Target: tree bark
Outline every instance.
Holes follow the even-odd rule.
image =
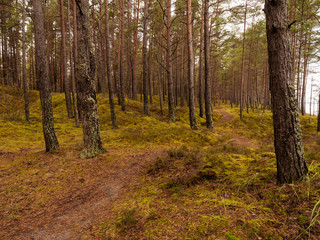
[[[275,150],[277,161],[277,178],[278,184],[288,183],[292,183],[301,179],[308,171],[305,161],[301,135],[301,131],[298,112],[295,97],[293,85],[290,85],[292,74],[292,66],[289,42],[289,32],[287,20],[287,16],[288,0],[266,0],[265,4],[267,32],[268,52],[269,60],[270,80],[271,100],[273,113],[274,137]]]
[[[243,40],[242,53],[242,61],[241,76],[240,93],[240,118],[242,121],[243,117],[244,99],[244,90],[245,72],[245,50],[246,32],[246,27],[247,9],[247,0],[246,1],[245,7],[244,24]]]
[[[46,54],[45,33],[44,29],[42,4],[42,0],[33,0],[34,20],[35,45],[36,67],[36,72],[37,78],[39,82],[40,97],[42,110],[42,120],[43,130],[46,148],[47,152],[55,150],[59,148],[59,144],[55,133],[53,117],[52,104],[52,100],[48,72],[48,64]]]
[[[75,75],[74,68],[74,61],[72,44],[71,37],[71,33],[70,14],[70,0],[68,0],[68,6],[67,10],[68,21],[69,39],[69,54],[71,78],[72,96],[73,102],[72,100],[73,106],[73,115],[74,113],[76,127],[79,127],[79,118],[77,106],[76,96],[75,91],[76,93]],[[76,25],[73,25],[73,28],[76,28]],[[76,37],[74,36],[73,36],[74,38]]]
[[[167,0],[166,11],[166,24],[167,32],[166,36],[167,42],[167,51],[166,62],[167,68],[168,88],[168,99],[169,117],[169,121],[171,122],[175,122],[175,112],[174,105],[173,86],[172,71],[171,52],[171,0]]]
[[[209,0],[203,0],[205,1],[204,10],[204,45],[205,75],[205,104],[206,124],[207,128],[212,129],[213,127],[212,115],[211,104],[211,85],[210,80],[211,82],[210,75],[210,46],[209,25]]]
[[[110,45],[109,26],[109,15],[108,0],[105,0],[105,25],[106,45],[106,59],[107,73],[107,77],[109,93],[109,99],[110,111],[113,129],[117,129],[118,127],[116,115],[115,110],[115,106],[113,94],[113,87],[111,69],[110,50]]]
[[[148,0],[144,0],[144,10],[143,29],[143,45],[142,49],[143,61],[143,97],[144,113],[145,115],[149,115],[148,95],[148,88],[147,90],[148,82],[148,78],[147,59],[147,28],[148,8]]]
[[[30,123],[29,103],[28,90],[27,72],[26,67],[26,44],[25,25],[25,0],[23,0],[22,13],[22,70],[23,88],[24,92],[25,108],[25,115],[26,123]]]
[[[198,94],[199,102],[199,108],[200,112],[199,116],[202,118],[204,118],[203,107],[203,88],[202,81],[203,63],[203,41],[204,23],[203,18],[201,15],[200,32],[200,41],[199,58],[199,73],[198,80],[199,90]]]
[[[88,0],[76,0],[77,6],[77,20],[78,54],[76,68],[76,75],[79,91],[79,99],[81,107],[82,124],[83,130],[84,148],[81,157],[91,158],[99,154],[104,151],[100,137],[100,127],[97,109],[96,88],[95,90],[94,73],[95,69],[93,55],[90,51],[89,30],[89,18],[88,14],[89,10],[89,4]]]
[[[71,118],[73,117],[71,102],[71,98],[69,88],[69,83],[67,75],[67,64],[66,51],[65,28],[64,13],[64,9],[63,0],[60,0],[60,9],[61,29],[61,55],[60,53],[61,61],[61,69],[60,67],[61,80],[63,83],[65,95],[68,117]]]
[[[137,100],[137,83],[136,78],[137,73],[136,69],[137,63],[137,58],[138,40],[138,32],[139,14],[139,5],[140,1],[138,0],[137,1],[137,8],[135,8],[136,17],[135,22],[134,42],[134,48],[133,63],[133,67],[132,84],[132,96],[133,100]]]
[[[119,71],[120,93],[120,102],[122,111],[126,111],[125,98],[125,92],[124,75],[123,77],[124,71],[123,67],[124,65],[123,59],[124,53],[124,0],[120,0],[120,12],[119,29],[119,33],[120,49],[119,47],[120,55],[119,63],[120,65]]]
[[[189,109],[190,127],[193,129],[197,129],[196,117],[195,112],[195,94],[194,73],[194,59],[193,46],[192,25],[192,17],[191,0],[187,0],[187,32],[188,52],[188,73],[189,97]]]

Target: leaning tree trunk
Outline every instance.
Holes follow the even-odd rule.
[[[77,85],[79,89],[79,99],[81,108],[82,124],[83,129],[84,149],[81,156],[88,158],[93,157],[104,151],[100,137],[100,127],[97,109],[96,88],[95,90],[94,73],[95,69],[93,55],[90,51],[89,30],[89,15],[88,17],[89,4],[88,0],[76,0],[77,6],[77,22],[78,52],[76,68],[76,73]]]
[[[47,152],[55,150],[59,148],[59,144],[55,133],[53,116],[52,107],[52,99],[51,95],[49,78],[47,57],[46,54],[46,44],[43,20],[42,1],[40,0],[33,0],[34,20],[35,49],[36,69],[36,73],[40,92],[40,96],[42,111],[42,118],[43,130],[46,148]]]
[[[266,0],[265,5],[267,28],[267,35],[269,62],[271,99],[273,112],[274,134],[274,140],[277,163],[277,176],[278,184],[291,183],[297,181],[307,174],[308,170],[305,162],[302,142],[301,137],[301,131],[298,112],[294,92],[294,86],[290,84],[292,76],[292,65],[289,42],[289,30],[287,20],[287,10],[288,4],[287,0]]]
[[[197,129],[196,117],[195,112],[195,94],[194,73],[194,59],[193,46],[192,25],[192,17],[191,0],[187,0],[187,32],[188,52],[188,73],[189,97],[189,109],[190,127],[193,129]]]

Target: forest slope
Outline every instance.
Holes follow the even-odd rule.
[[[198,124],[202,126],[200,130],[192,131],[189,126],[187,108],[177,108],[177,122],[171,123],[166,122],[167,110],[161,115],[156,98],[151,108],[151,116],[143,116],[143,105],[139,102],[127,100],[128,110],[124,114],[117,105],[117,115],[120,129],[114,131],[111,127],[111,122],[107,100],[98,95],[100,123],[103,145],[107,152],[93,159],[83,159],[79,158],[82,147],[82,128],[76,128],[73,119],[68,119],[63,94],[53,94],[55,126],[61,149],[52,153],[45,153],[41,123],[41,110],[37,92],[30,92],[31,104],[31,125],[24,124],[22,118],[22,94],[9,88],[1,88],[0,125],[0,206],[0,239],[7,239],[158,239],[278,239],[318,239],[320,235],[320,225],[311,218],[311,213],[320,196],[319,189],[320,150],[319,137],[315,132],[316,126],[316,118],[302,117],[303,136],[310,173],[301,183],[281,186],[276,186],[276,173],[275,156],[273,152],[272,123],[271,113],[259,111],[244,115],[244,121],[240,121],[237,108],[231,109],[228,105],[214,106],[214,131],[208,131],[205,127],[205,120],[197,117]]]

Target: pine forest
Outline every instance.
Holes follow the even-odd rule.
[[[0,0],[0,239],[66,240],[105,239],[146,239],[295,240],[320,240],[320,0],[58,0]]]

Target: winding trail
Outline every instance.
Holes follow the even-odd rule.
[[[91,239],[90,232],[95,232],[94,227],[98,226],[102,221],[114,218],[116,214],[113,209],[114,203],[118,200],[125,198],[125,193],[139,184],[140,177],[145,173],[145,169],[151,164],[155,162],[158,156],[164,156],[167,151],[163,148],[156,148],[154,149],[143,149],[132,152],[123,150],[108,150],[108,153],[102,155],[94,159],[86,160],[78,159],[79,163],[89,161],[107,161],[102,165],[84,165],[90,167],[90,171],[94,179],[91,179],[89,175],[87,179],[75,179],[74,181],[84,182],[84,185],[76,185],[68,190],[65,195],[56,197],[45,204],[42,208],[26,211],[24,215],[20,218],[4,223],[0,221],[0,239],[27,239],[44,240]],[[223,109],[217,109],[218,112],[224,116],[213,126],[218,133],[232,137],[228,144],[232,144],[244,148],[257,148],[259,145],[251,140],[225,128],[225,125],[231,122],[235,117]],[[39,151],[38,158],[44,158],[49,156],[45,153]],[[56,155],[56,159],[64,157]],[[72,152],[68,154],[78,154]],[[12,158],[17,156],[13,154]],[[109,161],[105,159],[114,159]],[[24,153],[28,155],[28,151]]]
[[[224,129],[223,128],[223,124],[228,123],[229,123],[234,119],[234,115],[231,114],[226,111],[227,110],[221,109],[217,109],[215,110],[224,116],[214,125],[215,129],[218,133],[228,135],[232,137],[232,140],[228,143],[230,144],[231,143],[236,145],[240,147],[247,148],[258,148],[259,146],[259,144],[249,139],[238,134],[233,131],[227,131]]]
[[[129,153],[122,153],[119,157],[119,150],[109,150],[106,156],[102,155],[94,159],[89,159],[89,161],[101,161],[105,156],[114,157],[115,161],[111,161],[106,163],[103,169],[93,169],[96,179],[80,187],[72,188],[63,196],[58,196],[43,207],[31,212],[20,218],[5,224],[0,224],[0,239],[22,239],[47,240],[86,239],[92,239],[89,234],[93,227],[113,216],[113,204],[121,198],[125,197],[124,193],[138,185],[140,176],[144,173],[146,168],[155,161],[158,156],[162,156],[167,152],[163,149],[145,149]],[[84,182],[84,179],[79,179],[80,182]]]

